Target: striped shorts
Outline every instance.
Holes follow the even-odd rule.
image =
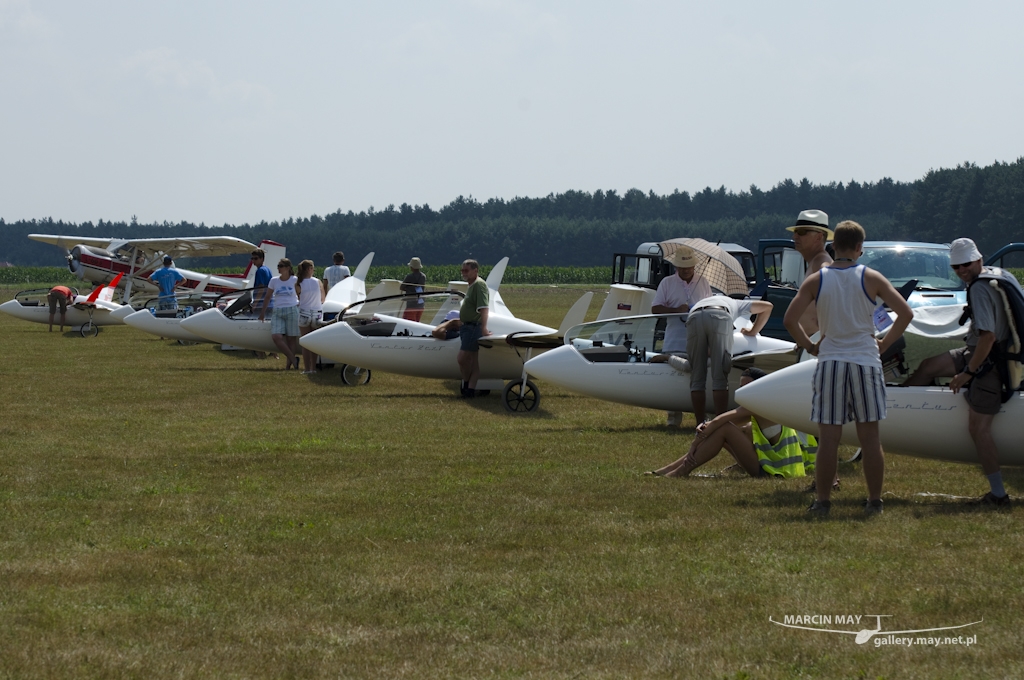
[[[883,420],[886,416],[886,403],[884,377],[881,368],[865,366],[843,361],[828,360],[819,363],[814,375],[811,422],[828,425],[842,425],[850,421],[863,422],[873,422]]]

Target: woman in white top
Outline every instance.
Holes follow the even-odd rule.
[[[297,353],[299,332],[298,319],[298,298],[296,288],[296,279],[290,259],[284,258],[278,262],[278,276],[271,279],[268,288],[270,294],[265,296],[259,316],[260,321],[265,320],[266,307],[272,297],[274,306],[271,324],[271,333],[274,343],[285,355],[287,361],[286,370],[298,369]]]
[[[321,280],[315,277],[315,269],[313,260],[306,259],[301,262],[299,267],[297,288],[299,292],[299,314],[298,319],[300,335],[304,336],[319,326],[322,316],[323,303],[326,294]],[[312,374],[316,372],[316,355],[311,351],[302,347],[303,367],[303,374]]]

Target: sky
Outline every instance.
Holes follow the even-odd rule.
[[[699,191],[708,186],[738,191],[806,178],[815,183],[918,179],[931,169],[1016,160],[1024,155],[1022,2],[970,2],[777,2],[417,0],[259,2],[218,0],[0,0],[0,218],[161,222],[238,224],[425,203],[437,209],[458,196],[507,199],[576,190]]]

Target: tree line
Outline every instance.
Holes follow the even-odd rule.
[[[569,191],[540,198],[489,199],[483,202],[462,195],[436,211],[428,205],[390,205],[382,208],[253,224],[210,226],[185,222],[150,224],[101,221],[76,224],[46,219],[0,222],[0,261],[33,266],[53,265],[57,256],[53,247],[26,239],[28,233],[56,233],[76,236],[137,238],[226,234],[254,242],[269,239],[286,244],[292,259],[312,258],[319,264],[327,264],[333,251],[344,250],[351,266],[368,251],[375,251],[374,265],[398,265],[417,255],[427,264],[452,264],[470,256],[488,264],[508,255],[514,265],[587,267],[610,264],[613,252],[632,252],[642,242],[695,235],[713,241],[736,242],[755,250],[758,238],[787,236],[784,230],[803,208],[825,209],[834,224],[845,218],[862,222],[872,240],[895,239],[947,242],[964,235],[974,238],[984,252],[991,252],[1008,241],[1024,240],[1024,159],[980,167],[972,163],[931,171],[915,182],[880,181],[819,184],[788,179],[765,191],[753,186],[741,192],[708,188],[693,194],[678,191],[665,195],[631,189],[621,195],[615,190]],[[203,259],[203,266],[231,266],[238,258]]]

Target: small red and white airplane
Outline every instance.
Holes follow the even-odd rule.
[[[164,254],[175,258],[212,257],[249,253],[258,246],[244,240],[228,236],[124,239],[112,238],[86,238],[60,235],[28,234],[30,239],[64,248],[69,269],[80,280],[96,283],[106,283],[123,273],[121,302],[130,302],[134,293],[138,296],[155,295],[159,289],[147,279],[161,265]],[[181,288],[191,288],[195,292],[220,294],[252,287],[255,269],[250,265],[244,274],[205,274],[175,267],[187,279]],[[259,247],[275,247],[283,253],[284,245],[264,240]],[[267,262],[273,262],[268,250]]]
[[[79,331],[83,336],[98,335],[98,326],[115,325],[124,322],[113,314],[125,306],[112,301],[115,291],[124,274],[119,273],[107,286],[98,286],[87,296],[78,294],[67,308],[65,318],[65,325],[70,326],[72,331]],[[20,319],[48,325],[50,317],[47,301],[48,288],[20,292],[12,299],[0,305],[0,310]]]

